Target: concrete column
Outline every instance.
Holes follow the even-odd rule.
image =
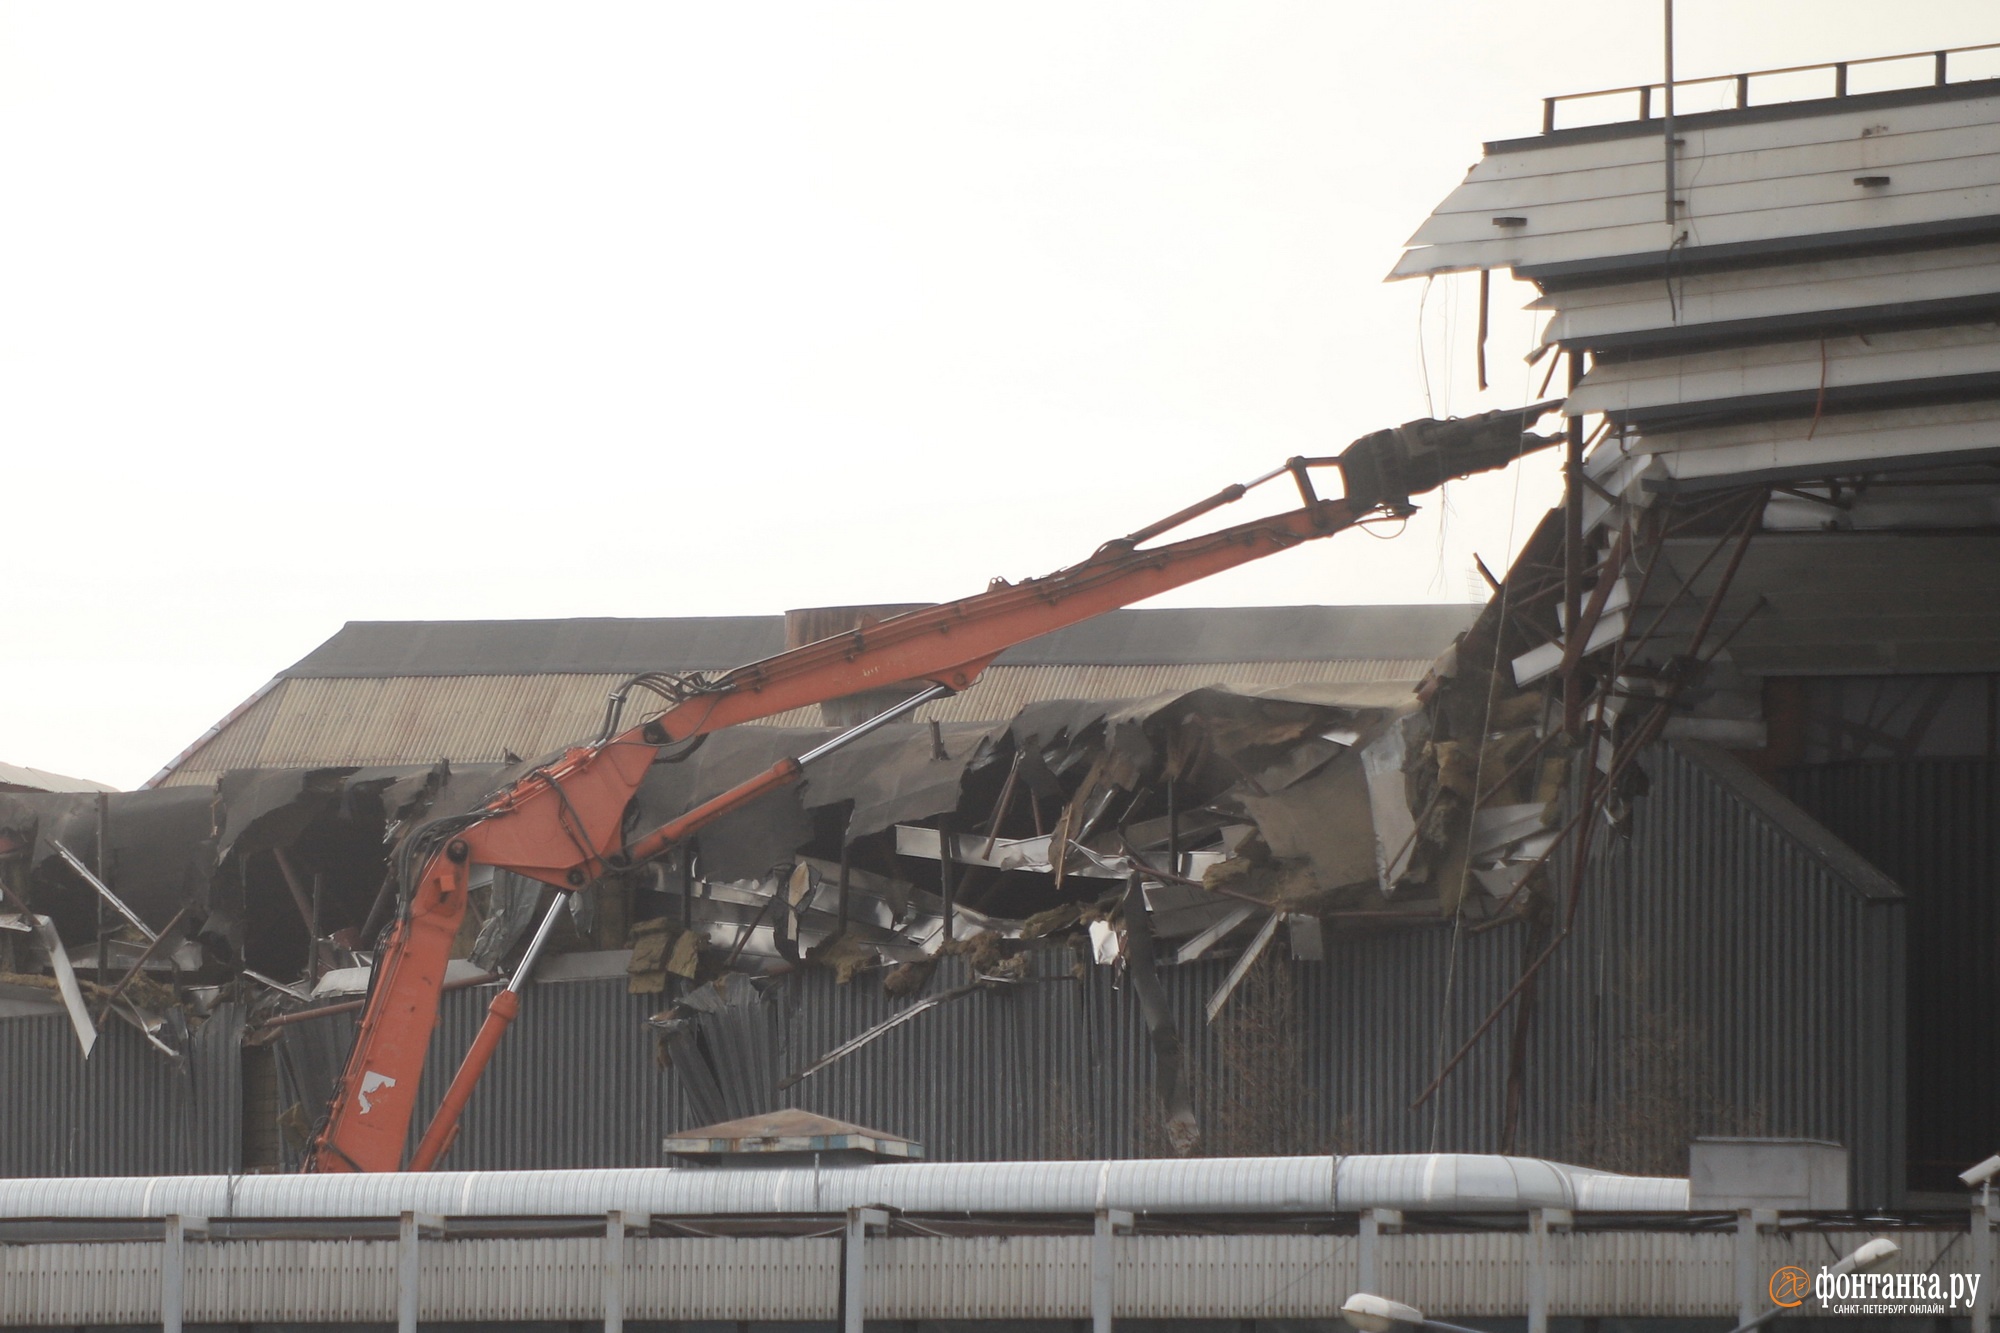
[[[643,1233],[650,1230],[652,1216],[648,1213],[613,1210],[607,1213],[604,1237],[602,1287],[605,1330],[609,1333],[622,1333],[627,1302],[627,1236],[629,1232]]]
[[[1747,1323],[1764,1313],[1769,1304],[1767,1295],[1770,1273],[1759,1266],[1757,1238],[1762,1230],[1776,1230],[1778,1223],[1777,1211],[1760,1209],[1738,1211],[1735,1254],[1735,1275],[1739,1325]]]
[[[1395,1233],[1401,1229],[1403,1218],[1399,1210],[1377,1208],[1364,1210],[1361,1214],[1358,1251],[1358,1286],[1360,1291],[1383,1295],[1380,1287],[1381,1266],[1379,1239],[1381,1235]]]
[[[164,1219],[161,1264],[161,1313],[163,1333],[183,1333],[186,1299],[186,1242],[191,1239],[198,1239],[207,1232],[207,1218],[173,1214]]]
[[[864,1333],[865,1305],[865,1242],[868,1228],[886,1229],[890,1214],[884,1209],[848,1208],[843,1251],[843,1333]]]
[[[1113,1333],[1116,1274],[1115,1249],[1112,1242],[1113,1235],[1130,1233],[1134,1225],[1134,1215],[1127,1211],[1105,1208],[1096,1210],[1091,1253],[1091,1291],[1092,1333]]]
[[[444,1218],[435,1215],[406,1211],[399,1216],[398,1251],[397,1313],[398,1333],[416,1333],[418,1325],[420,1282],[419,1246],[422,1239],[440,1237],[444,1231]]]
[[[1741,1325],[1750,1322],[1757,1314],[1754,1263],[1756,1232],[1751,1212],[1740,1209],[1737,1219],[1735,1250],[1735,1289],[1737,1308],[1737,1323]]]
[[[1529,1215],[1531,1245],[1530,1262],[1527,1279],[1528,1333],[1548,1333],[1549,1310],[1551,1295],[1552,1233],[1568,1230],[1573,1224],[1573,1214],[1567,1209],[1531,1209]]]

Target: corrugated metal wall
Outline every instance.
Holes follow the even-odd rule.
[[[9,1018],[0,1025],[0,1174],[19,1176],[93,1176],[231,1172],[241,1167],[240,1011],[224,1004],[193,1034],[166,1034],[184,1053],[178,1060],[163,1054],[122,1021],[109,1021],[86,1062],[67,1018],[60,1015]]]
[[[655,1061],[655,1036],[644,1020],[670,1003],[670,995],[630,996],[623,979],[552,983],[529,988],[520,1012],[483,1079],[445,1165],[460,1170],[611,1167],[661,1165],[660,1141],[670,1129],[694,1125],[678,1083],[661,1072]],[[356,1015],[342,1015],[286,1028],[278,1044],[283,1104],[301,1104],[309,1120],[327,1103],[354,1036]],[[493,990],[482,988],[446,994],[430,1047],[410,1140],[414,1147],[483,1019]],[[285,1166],[297,1168],[300,1144],[287,1142]]]
[[[1836,764],[1796,769],[1783,778],[1786,789],[1801,806],[1901,884],[1909,895],[1908,1105],[1911,1188],[1956,1189],[1955,1173],[1993,1151],[1995,1109],[2000,1103],[2000,924],[2000,763],[1990,759],[1930,759]]]
[[[1647,1107],[1694,1120],[1699,1131],[1818,1136],[1850,1148],[1856,1205],[1899,1203],[1904,1189],[1903,1019],[1905,978],[1904,899],[1898,888],[1733,758],[1702,746],[1662,746],[1647,754],[1648,793],[1636,800],[1629,838],[1601,837],[1574,934],[1550,967],[1536,1028],[1524,1115],[1525,1147],[1552,1156],[1596,1125],[1599,1139],[1648,1131]]]

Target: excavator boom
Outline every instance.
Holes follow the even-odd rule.
[[[571,892],[660,854],[718,817],[800,777],[806,763],[860,733],[860,728],[807,755],[787,760],[629,843],[623,839],[626,808],[661,750],[727,727],[883,686],[928,682],[929,689],[891,713],[970,687],[998,654],[1019,643],[1377,517],[1407,514],[1410,497],[1453,478],[1497,467],[1552,442],[1524,431],[1554,403],[1459,420],[1414,422],[1361,438],[1336,458],[1296,458],[1252,483],[1237,485],[1101,548],[1087,560],[1057,572],[879,622],[710,677],[636,677],[669,700],[665,710],[619,732],[620,692],[601,737],[528,771],[470,815],[435,821],[414,833],[397,852],[405,874],[402,908],[384,941],[353,1050],[307,1165],[322,1172],[396,1170],[401,1163],[451,947],[465,910],[468,873],[474,863],[507,869]],[[470,1094],[520,1005],[520,989],[554,918],[551,911],[490,1012],[409,1165],[426,1170],[448,1149]],[[1241,497],[1253,487],[1289,473],[1301,493],[1299,508],[1160,546],[1144,543]],[[1312,471],[1329,466],[1342,471],[1343,496],[1325,500],[1315,492]]]

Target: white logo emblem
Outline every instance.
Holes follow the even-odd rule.
[[[369,1099],[369,1094],[382,1089],[393,1088],[397,1085],[397,1079],[372,1071],[366,1071],[358,1096],[360,1113],[365,1115],[372,1110],[372,1104]]]

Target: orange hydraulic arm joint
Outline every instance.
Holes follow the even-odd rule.
[[[669,707],[649,720],[613,735],[624,694],[615,695],[603,737],[534,768],[471,814],[436,820],[414,832],[397,852],[406,899],[382,947],[352,1052],[306,1167],[320,1172],[393,1171],[401,1164],[453,939],[463,918],[470,866],[480,864],[511,870],[570,893],[662,853],[720,816],[799,778],[805,765],[927,700],[971,686],[996,656],[1013,645],[1377,517],[1411,513],[1410,498],[1452,479],[1500,467],[1553,441],[1524,432],[1555,402],[1459,420],[1421,420],[1363,437],[1336,458],[1296,458],[1251,483],[1235,486],[1103,547],[1080,564],[1017,585],[997,581],[984,593],[883,621],[720,674],[668,682]],[[808,753],[788,760],[626,844],[623,835],[626,808],[662,749],[723,728],[875,688],[920,681],[929,689]],[[409,1164],[428,1170],[449,1147],[470,1094],[519,1008],[519,994],[564,902],[559,895],[481,1028]],[[1238,499],[1255,486],[1288,474],[1299,488],[1301,505],[1294,510],[1153,548],[1142,544]],[[1310,473],[1326,466],[1341,470],[1344,494],[1336,500],[1318,496]]]

